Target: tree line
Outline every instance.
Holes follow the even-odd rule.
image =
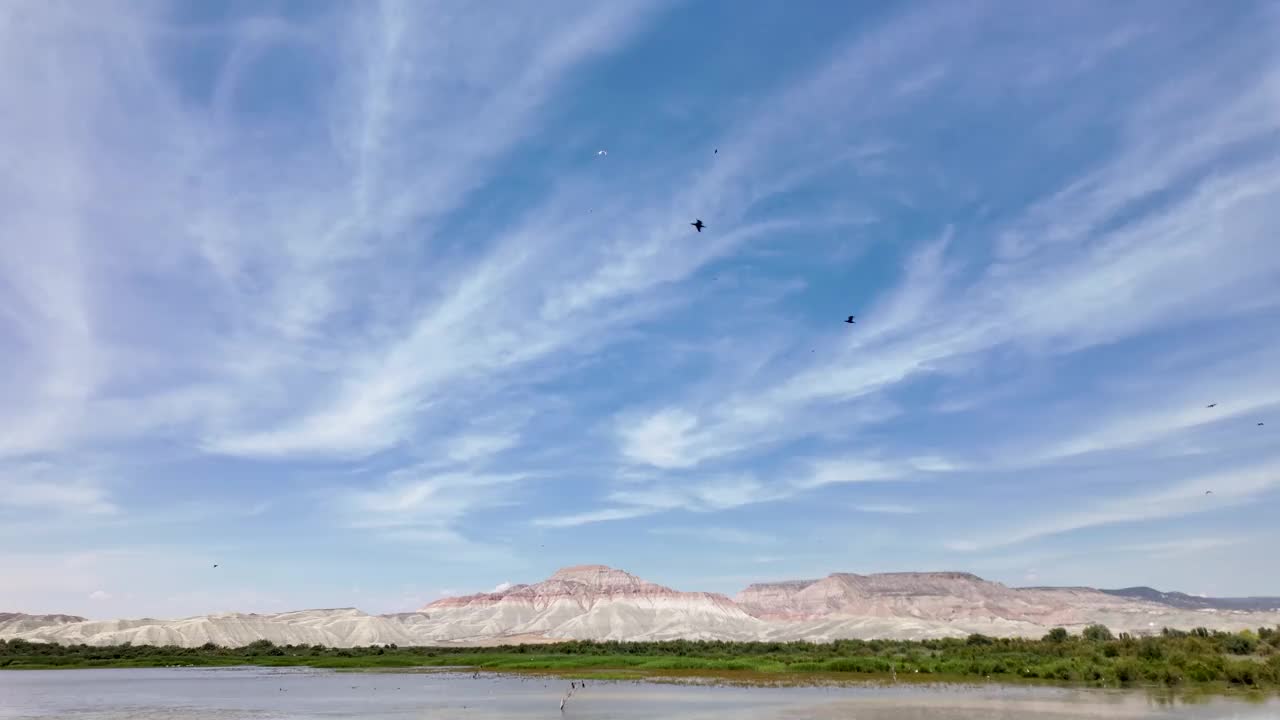
[[[317,645],[278,645],[262,639],[241,647],[225,647],[210,643],[191,648],[130,644],[103,646],[46,644],[21,640],[0,641],[0,668],[146,667],[172,665],[307,665],[319,667],[379,667],[460,666],[507,670],[582,670],[591,669],[743,671],[802,674],[829,673],[947,678],[1032,679],[1110,686],[1149,684],[1172,686],[1214,684],[1270,688],[1280,687],[1280,627],[1230,633],[1199,628],[1188,631],[1166,629],[1157,635],[1136,637],[1123,633],[1116,635],[1103,625],[1091,625],[1077,635],[1056,627],[1040,639],[1006,638],[974,634],[967,637],[920,640],[838,640],[824,643],[679,640],[652,642],[581,641],[478,647],[399,647],[395,644],[340,648]]]

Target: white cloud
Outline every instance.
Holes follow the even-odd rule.
[[[696,527],[659,527],[650,529],[649,533],[655,535],[698,539],[725,544],[748,545],[771,545],[778,542],[778,538],[772,534],[756,532],[729,527],[700,526]]]
[[[466,492],[516,482],[523,478],[519,475],[484,475],[453,473],[438,475],[420,479],[411,479],[415,473],[404,471],[380,490],[354,490],[345,496],[357,512],[366,512],[394,520],[412,521],[424,517],[451,517],[461,508],[471,505],[473,499]]]
[[[481,434],[465,435],[452,441],[447,452],[449,459],[459,463],[466,463],[484,459],[517,445],[520,437],[513,433],[503,433],[501,434]]]
[[[491,590],[490,589],[490,593],[500,593],[504,592],[512,587],[512,583],[508,582],[501,582]]]
[[[1006,239],[1016,236],[986,268],[965,267],[944,255],[955,242],[953,228],[908,258],[897,288],[865,314],[842,348],[817,356],[808,364],[750,376],[738,388],[710,378],[706,386],[721,391],[719,399],[671,405],[632,420],[618,436],[623,457],[660,468],[689,468],[748,459],[775,445],[806,437],[821,437],[823,424],[812,421],[856,399],[864,406],[915,380],[949,374],[967,376],[999,356],[1046,358],[1137,337],[1190,322],[1222,321],[1280,309],[1280,256],[1266,249],[1267,228],[1280,222],[1280,156],[1270,138],[1280,121],[1273,112],[1266,121],[1247,111],[1273,97],[1280,74],[1265,66],[1250,68],[1243,79],[1222,90],[1222,105],[1204,103],[1193,94],[1140,98],[1117,121],[1125,130],[1120,151],[1065,192],[1002,224]],[[1189,392],[1132,398],[1136,407],[1148,407],[1144,417],[1116,418],[1123,426],[1093,425],[1076,437],[1049,442],[1042,460],[1153,440],[1206,420],[1198,400],[1187,404]],[[815,488],[833,483],[891,479],[919,472],[946,472],[965,468],[949,461],[884,459],[825,460],[798,486]],[[1267,382],[1265,369],[1275,364],[1255,353],[1230,376],[1203,372],[1202,396],[1227,397],[1234,413],[1244,413],[1275,404],[1275,384]],[[1243,161],[1217,164],[1207,173],[1205,162],[1228,148],[1258,148]],[[861,422],[839,422],[848,434],[891,415],[879,412]],[[1200,138],[1192,149],[1165,154],[1159,148],[1180,147],[1182,137]],[[1150,125],[1156,103],[1177,121]],[[1036,462],[1032,456],[1017,456],[1020,446],[1004,462],[1015,465]]]
[[[658,511],[654,508],[634,506],[636,507],[623,507],[609,508],[564,515],[536,518],[533,522],[535,526],[554,528],[564,528],[609,521],[628,519],[651,514]]]
[[[1183,516],[1240,505],[1280,487],[1280,463],[1273,459],[1258,464],[1182,480],[1168,486],[1138,494],[1115,497],[1077,509],[1046,515],[1026,524],[1016,525],[974,539],[956,540],[945,543],[948,549],[967,552],[1005,547],[1048,536],[1102,526],[1126,523],[1139,523],[1163,518]],[[1214,494],[1205,495],[1209,489]]]
[[[520,474],[486,474],[463,472],[438,472],[427,465],[394,472],[372,489],[347,488],[334,491],[330,498],[332,509],[348,527],[375,531],[379,537],[407,546],[425,546],[448,549],[453,560],[469,558],[474,562],[491,561],[501,553],[485,541],[469,538],[457,528],[471,513],[511,505],[513,488],[528,476]]]
[[[906,466],[897,464],[852,457],[819,460],[813,463],[811,471],[807,476],[797,479],[794,483],[798,488],[809,489],[834,484],[886,481],[900,479],[910,470]]]
[[[76,476],[84,469],[71,470],[59,463],[25,462],[0,463],[0,510],[11,509],[46,511],[55,513],[106,516],[117,514],[119,509],[107,488],[95,477]]]
[[[1202,441],[1220,445],[1220,439],[1215,437],[1215,428],[1239,425],[1265,411],[1280,407],[1280,390],[1270,380],[1268,369],[1280,362],[1280,355],[1274,348],[1239,348],[1224,360],[1211,362],[1197,361],[1194,366],[1171,368],[1171,372],[1150,379],[1126,393],[1116,392],[1093,403],[1093,410],[1079,425],[1038,446],[1012,448],[1004,453],[1010,463],[1045,463],[1081,455],[1150,446],[1157,442],[1195,434]],[[1191,443],[1183,441],[1182,449],[1190,449]]]
[[[676,409],[668,409],[652,414],[635,425],[620,429],[623,454],[628,458],[664,469],[686,467],[696,464],[700,458],[698,454],[691,452],[691,440],[687,434],[697,426],[697,418],[687,412]]]
[[[1174,558],[1216,549],[1235,546],[1249,542],[1253,538],[1239,537],[1198,537],[1129,544],[1119,547],[1122,551],[1146,554],[1154,558]]]
[[[1257,453],[1262,436],[1225,441],[1229,424],[1277,407],[1274,342],[1240,353],[1217,346],[1210,355],[1235,358],[1117,389],[1119,375],[1155,375],[1156,350],[1123,357],[1141,371],[1103,369],[1089,407],[1043,399],[1063,359],[1128,343],[1163,343],[1162,331],[1189,332],[1207,346],[1246,323],[1265,324],[1280,307],[1280,258],[1268,243],[1280,217],[1275,101],[1280,79],[1265,33],[1251,33],[1200,57],[1190,72],[1150,73],[1158,82],[1104,84],[1062,113],[1057,89],[1096,84],[1091,68],[1156,32],[1143,13],[1064,10],[1000,40],[985,35],[992,6],[941,2],[893,14],[884,25],[858,31],[813,75],[749,103],[751,114],[712,131],[727,151],[701,161],[655,153],[615,152],[627,161],[562,172],[508,215],[472,214],[466,204],[506,176],[501,163],[540,129],[559,91],[643,29],[663,3],[621,1],[597,7],[514,7],[502,15],[404,2],[353,5],[327,15],[214,23],[228,50],[205,98],[171,64],[173,19],[150,5],[119,4],[72,13],[40,3],[23,10],[23,26],[0,24],[0,146],[0,237],[13,238],[0,252],[0,349],[9,370],[0,383],[0,513],[135,519],[113,474],[75,471],[80,448],[130,454],[144,444],[262,459],[360,459],[368,464],[328,497],[343,522],[410,545],[464,547],[473,515],[520,502],[528,474],[515,465],[543,451],[580,475],[588,507],[529,507],[535,526],[565,527],[673,512],[712,513],[809,494],[858,492],[851,484],[1012,467],[1030,471],[1100,453]],[[1078,175],[1054,187],[1001,152],[994,179],[934,151],[935,117],[956,128],[1005,114],[1010,93],[1033,111],[1047,93],[1055,109],[1020,125],[1050,160],[1069,157]],[[771,291],[816,283],[755,262],[778,252],[827,272],[869,245],[902,262],[870,287],[841,287],[833,317],[856,311],[861,323],[837,335]],[[913,393],[953,392],[958,379],[975,398],[969,443],[934,431]],[[1099,502],[1011,532],[1012,542],[1122,521],[1140,512]],[[280,103],[316,122],[260,112],[262,61],[318,68],[295,75]],[[624,385],[600,401],[553,383],[590,366]],[[691,243],[685,224],[693,212],[715,220]],[[733,284],[703,283],[699,273],[722,264]],[[918,220],[905,232],[893,213],[914,203]],[[859,511],[896,514],[913,505],[857,504]],[[638,340],[665,351],[612,358]],[[1159,500],[1148,511],[1176,515],[1184,500]],[[1095,155],[1062,138],[1101,137]],[[587,429],[568,442],[554,436],[559,424]],[[781,196],[802,200],[794,214],[776,212]],[[27,458],[50,456],[58,469],[30,469]],[[646,322],[692,306],[675,324]],[[285,506],[259,502],[237,516]],[[574,155],[573,138],[550,152]],[[829,201],[808,189],[839,189]]]
[[[587,524],[634,518],[674,510],[697,512],[713,512],[783,498],[779,492],[752,476],[743,474],[716,476],[700,480],[686,479],[667,479],[648,483],[643,487],[635,487],[636,481],[630,478],[622,488],[609,493],[606,499],[609,505],[597,510],[534,519],[534,525],[546,527],[571,527]]]
[[[435,223],[488,177],[503,154],[536,128],[540,108],[576,67],[625,43],[657,5],[626,1],[592,9],[506,13],[499,22],[483,13],[443,13],[411,3],[366,5],[296,21],[265,17],[220,28],[233,48],[207,107],[183,97],[173,67],[158,64],[169,21],[140,6],[113,8],[109,22],[70,18],[50,7],[27,12],[28,33],[6,36],[5,51],[39,66],[67,67],[56,83],[36,83],[29,74],[7,73],[0,85],[22,110],[0,126],[13,153],[0,195],[6,238],[40,237],[23,248],[22,269],[1,262],[0,305],[32,330],[9,356],[34,382],[0,386],[6,407],[39,408],[7,424],[23,430],[0,439],[0,454],[60,448],[86,436],[117,436],[163,426],[164,432],[195,431],[208,451],[252,456],[363,455],[402,443],[441,388],[490,368],[513,367],[559,347],[530,334],[475,333],[480,318],[504,314],[522,293],[500,300],[528,259],[514,240],[477,261],[440,269],[425,287],[409,263]],[[243,110],[261,60],[269,56],[337,70],[337,81],[319,92],[301,72],[294,87],[319,123],[282,128]],[[94,389],[123,376],[160,380],[130,399],[127,423],[99,422],[122,398],[102,396]],[[111,335],[106,324],[128,312],[152,331],[146,344]],[[166,303],[148,294],[157,284],[129,282],[135,269],[191,301]],[[94,132],[39,117],[95,117]],[[411,301],[391,289],[411,282],[422,291]],[[108,250],[94,239],[102,231],[123,239]],[[342,318],[363,315],[359,327],[343,327]],[[92,214],[110,217],[115,225],[88,222]],[[92,35],[77,32],[81,22],[98,28]]]
[[[112,598],[111,594],[106,592],[102,590],[96,590],[88,595],[89,599],[94,600],[106,600]]]
[[[870,503],[866,504],[858,504],[853,506],[854,510],[864,513],[897,515],[910,514],[916,514],[920,512],[919,508],[910,505],[887,503]]]

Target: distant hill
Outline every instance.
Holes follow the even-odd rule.
[[[543,581],[505,586],[499,591],[439,599],[414,612],[372,616],[355,608],[317,609],[272,614],[224,613],[179,619],[85,620],[76,616],[0,614],[0,636],[38,642],[198,646],[207,643],[236,647],[264,638],[278,644],[318,644],[341,647],[377,645],[480,645],[536,643],[567,639],[644,640],[696,639],[780,642],[798,640],[821,642],[845,638],[962,638],[972,633],[1010,637],[1040,637],[1055,626],[1078,632],[1094,622],[1133,635],[1158,634],[1162,628],[1238,630],[1280,624],[1280,598],[1213,599],[1142,587],[1108,591],[1089,588],[1013,588],[964,572],[834,573],[822,578],[751,584],[732,599],[717,593],[676,590],[603,565],[581,565],[561,569]]]
[[[1163,592],[1150,587],[1139,586],[1119,589],[1104,589],[1100,591],[1113,596],[1141,600],[1166,605],[1180,609],[1197,610],[1203,609],[1228,610],[1255,612],[1280,610],[1280,597],[1255,597],[1221,598],[1195,596],[1179,592]]]
[[[37,630],[43,628],[85,622],[86,618],[78,616],[59,614],[37,615],[9,612],[0,612],[0,637],[13,636],[23,632]]]

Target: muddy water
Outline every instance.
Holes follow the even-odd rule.
[[[339,673],[321,670],[245,668],[193,669],[134,669],[0,672],[0,719],[75,718],[86,720],[269,720],[474,718],[478,720],[573,718],[580,720],[817,720],[985,720],[1105,718],[1174,718],[1192,720],[1280,720],[1280,699],[1213,698],[1193,702],[1173,701],[1140,691],[1081,690],[1037,687],[966,686],[912,686],[813,688],[757,688],[713,687],[627,682],[589,681],[560,708],[569,680],[500,675],[379,673]]]

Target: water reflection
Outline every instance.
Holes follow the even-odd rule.
[[[0,718],[78,718],[82,720],[221,720],[256,718],[276,720],[330,719],[473,718],[484,720],[563,717],[584,720],[724,720],[728,718],[751,720],[1007,720],[1030,718],[1172,718],[1195,720],[1280,718],[1280,700],[1255,695],[1251,699],[1177,695],[1164,692],[1071,689],[1025,686],[897,686],[742,688],[591,680],[568,699],[562,714],[560,703],[569,690],[570,679],[469,673],[341,673],[308,669],[176,669],[29,671],[0,673]]]

